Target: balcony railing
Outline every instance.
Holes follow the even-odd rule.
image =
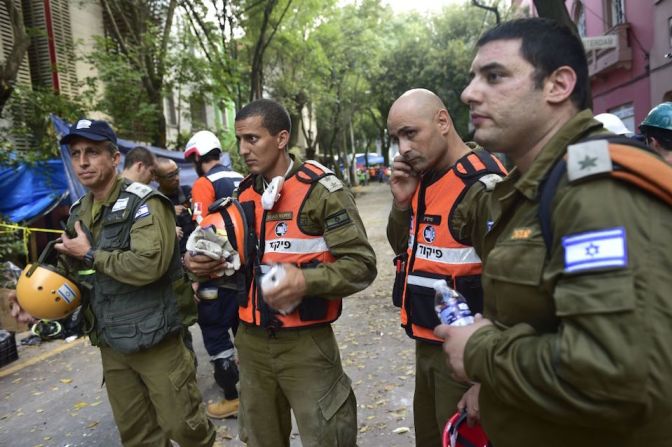
[[[588,50],[586,54],[587,55],[589,74],[591,78],[600,76],[617,69],[630,69],[632,61],[632,50],[628,43],[628,31],[630,27],[629,23],[622,23],[613,27],[605,34],[618,36],[616,48]]]

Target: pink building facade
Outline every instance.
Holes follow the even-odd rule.
[[[592,92],[594,113],[609,112],[618,115],[633,133],[652,107],[651,95],[650,50],[653,44],[654,31],[653,26],[654,1],[620,0],[567,0],[565,4],[582,37],[616,36],[616,43],[614,47],[587,50]]]
[[[609,112],[618,115],[632,132],[637,132],[639,125],[651,108],[672,94],[672,55],[666,58],[672,44],[672,0],[565,0],[565,4],[582,37],[594,41],[601,37],[606,37],[601,44],[594,48],[585,42],[590,74],[594,114]],[[537,15],[532,0],[519,0],[513,4],[532,15]]]
[[[653,21],[654,36],[653,45],[650,52],[651,94],[652,106],[664,101],[672,101],[672,0],[659,0],[654,2]]]

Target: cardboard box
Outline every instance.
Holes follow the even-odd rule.
[[[20,323],[10,315],[10,306],[8,296],[11,289],[0,288],[0,328],[12,332],[23,332],[29,330],[29,326],[24,323]]]

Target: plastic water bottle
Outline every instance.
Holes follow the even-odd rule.
[[[465,326],[473,323],[474,319],[466,301],[460,293],[448,286],[445,280],[438,280],[433,285],[435,292],[435,309],[438,317],[442,324],[453,326]]]

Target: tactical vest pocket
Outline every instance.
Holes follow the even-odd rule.
[[[406,267],[408,256],[407,252],[403,252],[393,258],[393,264],[395,267],[395,276],[392,293],[392,299],[393,305],[400,308],[403,302],[403,296],[405,281]]]
[[[471,275],[469,276],[455,277],[455,287],[458,292],[464,296],[473,315],[474,314],[483,312],[483,291],[481,283],[481,275]]]
[[[118,249],[126,249],[130,246],[125,241],[124,233],[124,229],[128,226],[130,231],[130,227],[123,222],[119,223],[116,222],[112,223],[104,223],[103,228],[97,246],[108,251]]]
[[[302,301],[298,308],[301,321],[309,321],[322,320],[327,317],[328,305],[328,300],[320,297],[305,297]]]
[[[163,339],[168,333],[168,329],[164,313],[159,309],[149,307],[130,314],[122,315],[113,315],[107,316],[103,315],[100,322],[103,337],[107,345],[117,351],[124,353],[129,353],[143,350],[155,345]]]
[[[408,275],[407,282],[406,309],[410,316],[410,321],[415,324],[427,328],[432,329],[440,324],[434,306],[434,301],[435,291],[432,286],[435,281],[443,279],[452,287],[453,282],[451,277],[434,273],[418,271],[414,271]]]
[[[303,299],[298,308],[300,320],[303,321],[310,321],[323,320],[327,316],[329,300],[319,297],[312,297],[308,296]],[[316,268],[321,263],[318,261],[311,261],[311,262],[299,264],[299,268],[306,269]]]

